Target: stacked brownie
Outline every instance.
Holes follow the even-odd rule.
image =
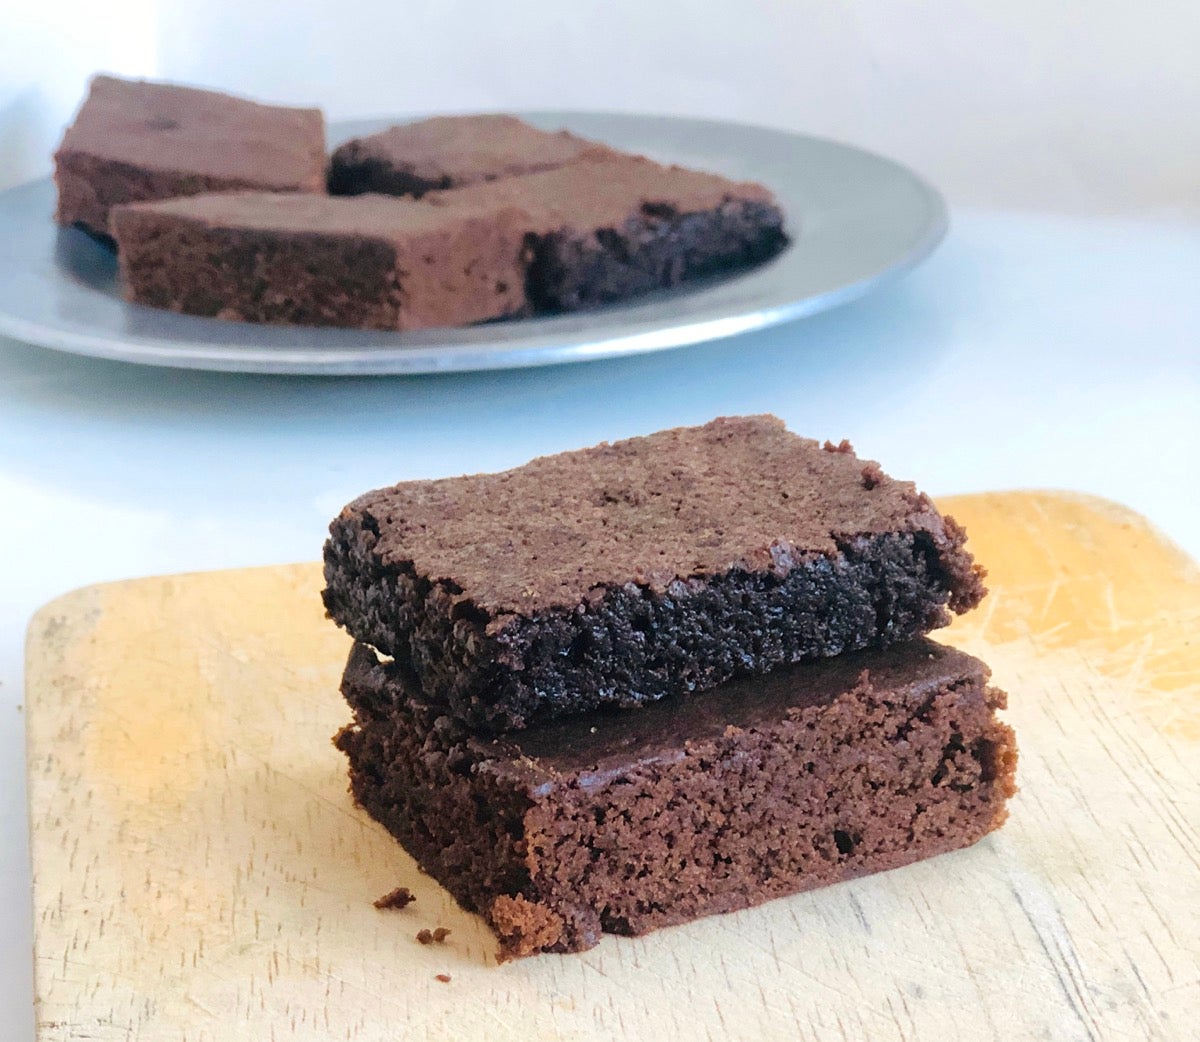
[[[995,715],[1005,702],[981,662],[923,639],[925,633],[977,604],[985,592],[959,527],[910,484],[893,480],[848,448],[799,439],[770,416],[730,419],[546,458],[506,473],[407,483],[366,494],[335,518],[325,550],[327,610],[356,640],[341,687],[355,718],[335,739],[349,759],[355,796],[464,907],[482,914],[497,931],[502,957],[591,948],[603,932],[633,934],[903,864],[972,843],[1002,823],[1016,765],[1012,733]]]

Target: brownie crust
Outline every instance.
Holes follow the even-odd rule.
[[[412,663],[426,696],[474,727],[500,732],[607,705],[632,707],[673,694],[705,690],[742,674],[765,672],[784,664],[911,640],[977,604],[986,592],[961,528],[909,482],[896,481],[848,448],[796,437],[773,417],[739,417],[548,457],[504,473],[408,483],[368,493],[347,506],[333,522],[325,549],[325,607],[356,639]]]
[[[734,681],[698,696],[663,700],[637,713],[592,713],[495,739],[477,736],[427,701],[403,662],[382,663],[371,648],[355,645],[342,684],[355,719],[334,741],[349,758],[353,795],[466,909],[482,914],[499,934],[501,958],[594,947],[603,932],[633,935],[905,864],[971,844],[1002,824],[1014,785],[1016,750],[1011,730],[994,715],[1006,703],[1003,693],[987,685],[987,667],[964,654],[921,640],[882,651],[862,652]]]
[[[221,93],[167,84],[96,76],[72,125],[67,130],[55,156],[58,197],[56,221],[63,226],[78,226],[99,237],[110,238],[109,216],[112,208],[125,203],[221,191],[253,189],[286,192],[324,192],[324,121],[320,110],[263,105]]]
[[[591,152],[607,150],[602,146],[565,131],[545,132],[516,117],[502,114],[436,117],[393,127],[372,135],[351,139],[335,149],[331,158],[328,182],[329,193],[348,195],[375,193],[418,197],[431,192],[552,169],[572,163]]]
[[[526,227],[524,213],[509,206],[485,211],[376,196],[345,199],[303,194],[226,193],[123,206],[112,212],[127,298],[134,302],[196,315],[257,322],[395,330],[467,324],[515,314],[524,308],[521,255]]]

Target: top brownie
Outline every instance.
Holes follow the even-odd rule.
[[[264,105],[225,94],[169,84],[95,76],[90,91],[55,155],[59,200],[56,220],[64,225],[79,225],[97,234],[107,235],[110,208],[123,203],[241,189],[311,192],[324,191],[325,144],[323,116],[319,110]]]
[[[379,133],[347,141],[334,151],[331,160],[328,185],[330,193],[351,195],[367,193],[420,196],[428,192],[557,168],[572,162],[592,151],[606,151],[604,147],[565,131],[546,132],[510,115],[490,115],[436,117],[393,127]]]
[[[508,472],[402,484],[360,496],[334,520],[325,549],[325,603],[330,616],[358,639],[411,664],[427,696],[473,726],[498,731],[605,705],[632,706],[672,693],[710,688],[740,674],[763,672],[783,663],[905,641],[949,622],[949,612],[973,608],[985,592],[961,528],[910,483],[893,480],[849,449],[796,437],[772,416],[725,419],[540,459]]]

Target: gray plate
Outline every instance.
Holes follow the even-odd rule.
[[[775,130],[703,120],[606,113],[540,112],[524,116],[545,129],[562,128],[659,159],[764,183],[776,193],[787,216],[794,243],[770,263],[729,279],[639,298],[636,302],[569,316],[511,321],[473,327],[394,333],[329,328],[264,326],[185,316],[122,302],[113,255],[82,233],[53,225],[54,189],[49,178],[0,193],[0,334],[57,350],[151,365],[252,372],[351,374],[417,373],[525,367],[661,350],[712,340],[798,318],[851,300],[918,263],[938,244],[946,229],[946,208],[937,192],[904,167],[871,153],[833,142]],[[379,129],[394,121],[335,125],[331,135],[335,141]]]

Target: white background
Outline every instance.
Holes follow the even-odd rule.
[[[0,339],[0,1042],[32,1038],[22,716],[22,637],[30,614],[50,597],[87,583],[147,574],[316,558],[327,519],[352,495],[389,481],[511,466],[535,455],[733,412],[774,411],[806,435],[851,439],[861,451],[937,494],[1012,487],[1067,487],[1109,496],[1135,507],[1200,556],[1200,292],[1200,4],[1192,0],[930,0],[923,2],[780,0],[511,0],[507,4],[364,0],[354,3],[130,0],[42,3],[0,0],[0,188],[49,172],[49,154],[94,70],[169,77],[280,101],[323,104],[331,117],[535,107],[654,111],[742,119],[846,139],[905,160],[945,190],[952,204],[952,234],[931,261],[901,283],[859,303],[794,326],[682,352],[535,372],[385,380],[288,380],[148,370],[71,358]]]
[[[357,0],[353,3],[154,0],[58,0],[0,16],[0,187],[44,172],[56,138],[94,69],[173,78],[280,101],[323,104],[333,118],[436,111],[571,107],[690,114],[758,122],[853,141],[907,162],[936,182],[955,204],[994,205],[1083,213],[1200,213],[1200,4],[1191,0],[866,0],[487,0]]]

